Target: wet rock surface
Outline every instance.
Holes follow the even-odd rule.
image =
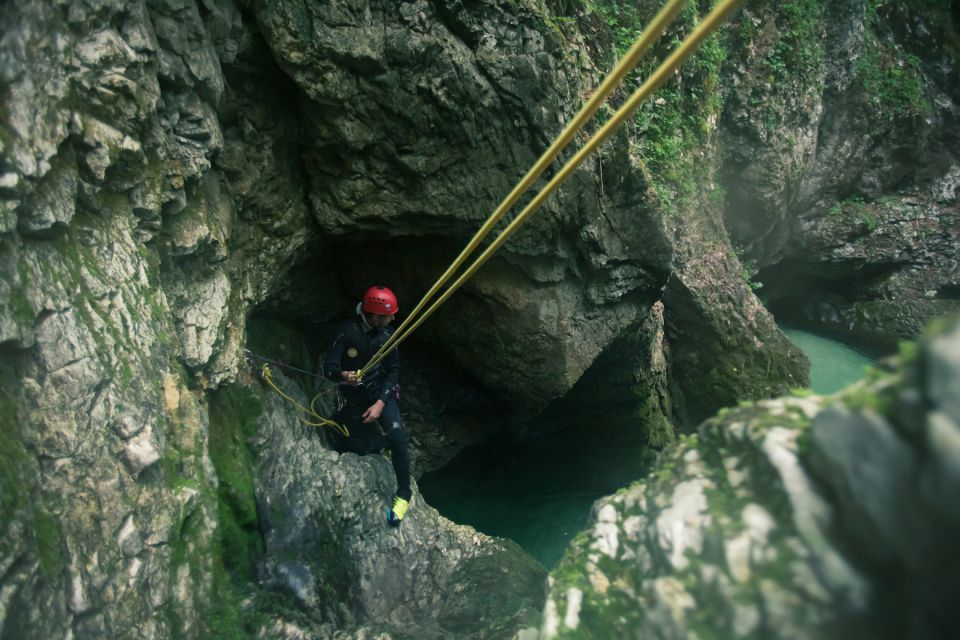
[[[590,527],[577,537],[561,564],[551,573],[549,594],[540,631],[540,638],[645,635],[680,638],[702,633],[734,637],[831,637],[948,638],[960,622],[946,593],[956,590],[958,555],[952,544],[960,527],[956,497],[960,451],[954,442],[960,433],[955,401],[944,394],[945,384],[954,384],[960,374],[960,325],[955,319],[926,339],[920,348],[833,397],[789,397],[723,411],[663,457],[649,478],[594,504]]]
[[[543,598],[546,570],[510,541],[490,538],[470,527],[451,523],[426,504],[415,485],[410,510],[399,527],[389,527],[385,517],[396,488],[393,470],[385,454],[338,454],[327,446],[325,434],[298,422],[295,410],[277,395],[254,387],[242,387],[231,392],[261,396],[263,409],[248,443],[253,453],[253,475],[259,527],[264,541],[263,558],[257,568],[260,583],[293,599],[311,621],[311,637],[330,637],[349,629],[384,632],[395,638],[508,638],[537,619]],[[281,378],[277,381],[301,403],[307,400]]]
[[[383,277],[395,278],[403,302],[416,299],[597,83],[615,47],[603,17],[574,2],[491,2],[319,3],[162,0],[87,3],[59,0],[10,5],[0,35],[0,424],[6,445],[0,455],[0,631],[12,637],[218,637],[238,633],[271,598],[234,592],[235,553],[269,549],[260,564],[263,582],[284,590],[309,611],[243,630],[264,637],[327,634],[339,623],[353,625],[355,637],[403,636],[408,618],[425,615],[425,634],[511,634],[525,619],[538,570],[513,548],[442,521],[424,505],[410,517],[419,542],[406,545],[364,520],[382,507],[387,465],[378,457],[334,459],[321,445],[262,439],[257,460],[274,460],[281,486],[259,476],[257,503],[235,502],[231,487],[255,462],[221,439],[216,391],[240,375],[251,313],[273,310],[309,331],[352,309],[357,292]],[[749,287],[731,244],[745,243],[765,267],[789,257],[811,265],[829,251],[827,279],[853,265],[884,271],[854,299],[827,300],[845,324],[858,312],[856,331],[901,335],[950,306],[955,290],[957,166],[952,152],[955,65],[936,51],[909,60],[933,22],[889,8],[879,50],[923,73],[930,110],[920,113],[887,105],[879,122],[846,92],[856,71],[839,63],[788,84],[766,82],[784,17],[771,9],[746,16],[763,28],[744,37],[736,74],[715,62],[717,86],[737,87],[723,116],[701,94],[693,199],[669,198],[647,160],[659,141],[650,129],[626,132],[576,174],[522,233],[411,341],[408,412],[418,469],[437,466],[488,428],[491,405],[528,417],[568,394],[596,361],[613,362],[619,370],[598,379],[631,388],[662,429],[745,396],[769,395],[803,383],[806,369]],[[860,49],[858,3],[842,2],[825,13],[831,60],[849,60]],[[902,183],[923,197],[897,192],[897,213],[870,222],[832,225],[831,206],[861,192],[869,208]],[[805,166],[756,100],[790,117],[802,158],[828,158]],[[303,557],[292,541],[332,540],[345,562]],[[280,464],[278,452],[324,461],[319,481]],[[925,489],[933,497],[951,489],[952,461],[943,456]],[[776,211],[775,224],[733,224],[731,210]],[[436,567],[427,584],[447,590],[446,601],[416,585],[410,567]],[[667,579],[655,591],[665,617],[681,587]],[[359,478],[336,502],[325,501],[344,469]],[[950,452],[952,433],[939,420],[926,438]],[[679,522],[698,513],[699,493],[685,489]],[[910,130],[931,149],[929,162],[906,150]],[[735,173],[749,180],[725,199],[718,185]],[[518,599],[475,598],[505,584]],[[696,70],[681,74],[680,86],[701,87]],[[276,436],[288,419],[273,417],[263,427]],[[727,154],[753,147],[756,165]],[[766,520],[755,508],[749,517],[760,537]],[[377,555],[393,558],[390,572],[374,564]],[[621,344],[640,355],[613,358]],[[889,515],[870,511],[879,528]]]

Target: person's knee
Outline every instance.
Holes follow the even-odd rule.
[[[402,424],[402,422],[397,421],[391,423],[386,435],[387,441],[391,448],[402,447],[406,446],[407,440],[407,436]]]

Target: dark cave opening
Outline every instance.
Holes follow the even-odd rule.
[[[834,265],[818,264],[800,260],[788,259],[762,269],[752,279],[763,285],[757,292],[761,301],[774,316],[779,325],[808,330],[839,339],[878,356],[889,352],[891,344],[851,325],[850,311],[859,301],[872,301],[882,297],[881,285],[899,268],[895,265],[873,265],[869,267],[854,264],[845,268]]]
[[[651,419],[661,409],[657,395],[639,397],[631,391],[633,368],[622,360],[635,349],[640,329],[624,332],[634,337],[615,340],[590,366],[573,389],[534,415],[473,373],[469,364],[456,356],[449,342],[471,334],[463,328],[486,320],[482,306],[494,304],[465,287],[401,347],[401,409],[411,442],[412,471],[429,503],[450,519],[474,525],[486,533],[513,537],[545,563],[553,563],[572,534],[582,528],[593,500],[642,477],[657,448],[670,439],[674,427]],[[248,320],[248,345],[252,350],[315,373],[339,320],[353,314],[361,293],[372,283],[382,283],[396,291],[401,304],[395,328],[455,256],[460,245],[443,236],[393,238],[360,233],[326,238],[308,249]],[[334,383],[300,374],[300,382],[308,392]],[[637,301],[638,307],[650,307],[652,293]],[[615,369],[623,374],[612,379],[609,372]],[[484,513],[496,520],[492,528]],[[504,259],[501,268],[513,269]]]
[[[329,237],[308,248],[277,285],[272,296],[257,307],[248,319],[247,344],[253,352],[308,371],[313,375],[292,373],[308,391],[334,398],[336,385],[320,376],[323,358],[334,337],[338,324],[355,315],[362,293],[372,284],[388,285],[398,296],[400,310],[392,326],[397,329],[454,256],[458,247],[448,238],[436,236],[393,238],[383,235],[373,238],[367,233]],[[447,346],[448,335],[430,325],[457,322],[455,304],[438,312],[399,347],[401,409],[414,449],[414,476],[441,466],[466,445],[514,432],[514,407],[458,361]],[[469,290],[457,293],[469,299]]]

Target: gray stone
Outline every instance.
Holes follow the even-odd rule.
[[[927,417],[926,434],[926,448],[928,460],[922,471],[921,484],[923,495],[930,511],[955,522],[960,522],[960,426],[939,412],[930,412]],[[960,367],[955,367],[950,372],[960,371]]]
[[[928,348],[928,355],[925,374],[929,380],[927,392],[927,397],[939,410],[945,413],[947,418],[960,425],[960,374],[956,373],[960,370],[960,326],[955,326],[952,330],[933,338]]]
[[[410,510],[399,528],[388,527],[384,514],[396,488],[389,460],[380,455],[335,454],[310,427],[290,427],[296,422],[290,405],[272,393],[257,429],[264,439],[258,446],[257,499],[266,518],[264,534],[267,557],[263,567],[266,583],[291,591],[309,609],[319,610],[337,604],[328,600],[331,591],[355,602],[355,619],[396,628],[399,634],[414,622],[424,637],[500,635],[507,638],[531,622],[542,602],[545,571],[514,544],[478,533],[473,528],[448,522],[426,503],[415,486]],[[307,401],[280,376],[279,383],[302,404]],[[317,555],[317,548],[331,551]]]
[[[929,532],[929,524],[919,511],[911,493],[918,466],[916,455],[881,416],[871,413],[848,413],[832,407],[816,417],[813,424],[813,440],[818,468],[836,492],[841,503],[845,522],[864,549],[872,552],[880,560],[889,560],[892,551],[908,566],[916,566],[920,561]]]

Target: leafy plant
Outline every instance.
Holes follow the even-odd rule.
[[[856,77],[860,82],[872,106],[889,121],[919,117],[930,112],[931,106],[925,94],[921,60],[915,55],[905,54],[887,37],[880,33],[882,27],[876,11],[883,3],[878,0],[869,0],[866,7],[864,48],[854,67]]]
[[[634,142],[631,150],[645,162],[650,171],[652,191],[667,211],[672,211],[679,203],[695,198],[702,188],[703,169],[697,162],[696,152],[712,134],[715,121],[723,106],[722,95],[716,90],[721,67],[727,55],[727,34],[721,31],[708,39],[691,58],[687,60],[676,75],[658,90],[651,100],[646,101],[638,110],[633,121]],[[642,0],[634,3],[609,0],[595,0],[591,6],[603,16],[614,37],[617,53],[622,56],[639,36],[660,4]],[[701,18],[698,3],[690,3],[649,52],[635,71],[626,78],[624,87],[627,92],[633,92],[685,38]]]
[[[734,253],[738,259],[740,266],[740,272],[743,279],[754,292],[763,287],[763,282],[753,281],[752,278],[759,272],[759,265],[755,259],[746,259],[744,256],[745,250],[741,247],[734,247]]]

